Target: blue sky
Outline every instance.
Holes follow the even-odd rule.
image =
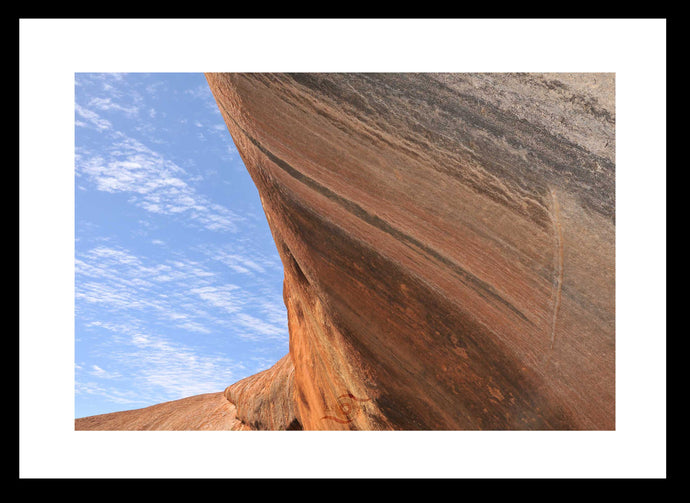
[[[203,74],[149,74],[77,73],[75,83],[75,417],[133,409],[203,393],[222,391],[227,385],[271,366],[289,351],[285,308],[282,298],[282,266],[263,213],[257,191],[236,150]]]

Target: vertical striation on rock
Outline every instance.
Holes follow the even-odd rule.
[[[285,429],[291,424],[308,429],[614,429],[615,425],[615,247],[615,122],[613,74],[232,74],[207,73],[207,80],[234,141],[256,185],[285,270],[284,297],[288,312],[291,353],[272,369],[229,387],[224,395],[237,406],[239,419],[257,429]]]

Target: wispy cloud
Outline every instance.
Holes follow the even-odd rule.
[[[133,105],[129,106],[126,106],[116,102],[113,102],[111,98],[106,98],[94,97],[89,101],[88,106],[104,111],[115,111],[124,113],[127,116],[131,118],[139,114],[139,108]]]
[[[199,101],[210,110],[217,111],[217,105],[208,85],[207,84],[203,84],[197,86],[190,89],[185,90],[185,94],[186,94],[194,99]]]
[[[236,320],[238,324],[247,330],[247,336],[243,332],[239,335],[249,337],[253,339],[258,336],[271,337],[279,337],[283,335],[283,328],[246,313],[237,313]]]
[[[221,252],[217,259],[218,260],[234,271],[240,273],[259,273],[261,274],[266,273],[264,267],[253,258],[231,253],[223,253]]]
[[[90,128],[100,131],[104,131],[112,128],[112,124],[107,120],[102,118],[95,112],[81,106],[77,103],[75,106],[76,115],[85,120],[83,121],[77,119],[75,122],[76,126]]]
[[[125,405],[147,404],[147,398],[142,398],[141,394],[135,391],[124,391],[116,386],[111,385],[104,385],[100,382],[90,381],[83,380],[89,378],[88,376],[78,377],[75,381],[75,394],[80,395],[90,395],[100,397],[105,397],[109,401],[116,404]]]
[[[75,105],[75,126],[99,132],[98,148],[88,148],[86,142],[78,142],[76,150],[76,176],[80,178],[79,187],[87,190],[92,187],[99,191],[126,194],[130,203],[152,214],[174,217],[186,225],[195,225],[205,229],[220,232],[236,232],[238,223],[245,218],[203,194],[194,185],[201,180],[198,168],[190,172],[184,168],[195,164],[191,158],[185,157],[174,161],[150,145],[169,144],[164,138],[169,125],[166,121],[154,123],[154,117],[163,116],[154,106],[162,93],[169,92],[166,80],[155,80],[145,85],[132,83],[141,81],[128,80],[124,74],[81,74],[76,82],[80,84]],[[216,118],[209,127],[205,119],[193,119],[198,134],[207,142],[207,135],[216,135],[219,142],[211,148],[220,150],[223,156],[231,155],[234,149],[228,133],[220,128]],[[193,100],[200,100],[203,105],[215,108],[214,117],[220,115],[208,85],[199,85],[185,91]]]
[[[191,178],[183,168],[136,140],[120,133],[117,140],[97,154],[83,148],[77,149],[76,174],[94,184],[96,190],[113,193],[124,193],[130,196],[130,203],[152,213],[170,216],[183,216],[185,222],[194,223],[212,231],[237,231],[237,223],[245,219],[236,213],[200,194],[187,180]]]
[[[237,242],[232,243],[228,243],[222,246],[205,244],[197,247],[198,250],[211,260],[217,261],[237,273],[253,275],[263,275],[269,272],[282,272],[282,264],[278,258],[274,255],[269,257],[265,253],[253,247],[249,247]]]
[[[144,330],[135,323],[122,324],[104,323],[93,323],[89,326],[116,333],[120,341],[118,352],[103,352],[100,356],[124,372],[110,372],[97,365],[78,366],[76,392],[84,394],[105,395],[114,402],[123,403],[150,402],[155,403],[185,397],[206,392],[218,392],[241,377],[247,368],[244,364],[223,356],[201,354],[190,346],[173,341],[167,337]],[[136,395],[129,393],[113,393],[117,380],[122,381],[135,381],[137,390]]]
[[[98,246],[78,254],[75,260],[76,285],[75,298],[82,309],[88,305],[101,306],[113,312],[140,313],[135,316],[154,316],[159,324],[197,333],[210,333],[215,330],[233,328],[232,333],[240,337],[258,340],[286,340],[286,327],[285,308],[278,299],[272,300],[258,289],[255,293],[237,284],[228,283],[224,274],[194,260],[165,259],[163,263],[141,258],[124,249],[106,246]]]
[[[89,373],[94,376],[103,379],[113,379],[121,376],[121,374],[117,372],[109,372],[96,365],[91,365]]]
[[[197,295],[201,299],[209,304],[222,310],[228,313],[235,313],[239,312],[246,301],[239,294],[241,291],[240,287],[231,284],[229,285],[219,285],[207,286],[191,289],[190,292]]]

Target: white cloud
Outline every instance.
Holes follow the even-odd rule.
[[[114,142],[98,155],[79,148],[76,158],[76,174],[92,182],[97,190],[112,193],[129,193],[131,203],[147,211],[161,215],[174,216],[184,214],[185,222],[198,225],[213,231],[236,231],[238,222],[244,219],[225,207],[210,200],[187,183],[188,176],[185,170],[159,153],[152,150],[137,140],[118,134],[118,141]]]
[[[105,387],[98,383],[92,382],[85,382],[81,380],[75,380],[75,394],[80,395],[88,395],[97,396],[104,398],[113,403],[123,405],[146,404],[147,400],[141,398],[140,394],[136,391],[124,391],[115,387]]]
[[[104,131],[112,128],[112,124],[107,120],[102,118],[96,113],[91,110],[82,107],[77,103],[75,106],[75,110],[77,114],[87,121],[86,122],[75,120],[75,125],[82,127],[88,127],[96,129],[99,131]]]
[[[238,313],[235,318],[235,321],[241,326],[245,327],[249,332],[240,335],[251,338],[256,338],[256,336],[260,336],[270,338],[282,338],[286,335],[283,327],[270,323],[246,313]]]
[[[194,332],[208,334],[213,332],[203,325],[199,323],[191,321],[188,321],[177,325],[178,327],[190,332]]]
[[[246,302],[239,293],[242,290],[236,285],[229,284],[218,286],[208,286],[191,289],[190,292],[197,295],[203,300],[215,307],[219,308],[229,313],[238,313]]]
[[[246,273],[254,272],[262,274],[266,272],[264,267],[251,258],[241,255],[233,253],[221,253],[217,259],[232,269],[239,270]]]
[[[113,379],[121,376],[116,372],[109,372],[94,364],[95,365],[91,365],[91,370],[88,372],[92,375],[99,378],[108,379]]]
[[[118,103],[113,102],[111,98],[104,98],[94,97],[89,101],[88,106],[93,107],[97,109],[105,111],[109,111],[114,110],[123,113],[130,118],[135,116],[139,114],[139,109],[135,106],[124,106]]]
[[[279,272],[282,276],[282,264],[279,258],[275,255],[267,256],[265,252],[251,245],[247,246],[237,242],[232,242],[222,246],[210,245],[203,245],[198,247],[198,250],[210,259],[219,262],[225,266],[242,273],[254,273],[263,275],[270,272],[273,273]]]
[[[203,393],[221,391],[228,385],[258,370],[255,361],[237,361],[227,355],[209,354],[171,338],[171,328],[196,336],[221,332],[230,348],[232,337],[266,342],[273,348],[278,344],[287,345],[287,325],[281,301],[250,292],[238,285],[221,281],[223,277],[200,262],[186,258],[170,259],[159,262],[138,256],[123,248],[103,245],[98,245],[84,252],[78,252],[75,262],[77,307],[82,309],[79,318],[87,330],[81,334],[97,345],[89,353],[98,362],[77,367],[76,394],[97,396],[118,404],[153,404]],[[265,358],[258,367],[269,367],[271,359]],[[111,313],[112,319],[102,319],[103,312]],[[93,311],[87,309],[91,305],[106,308]],[[257,346],[256,352],[266,351],[268,347]],[[121,391],[135,386],[137,392]],[[102,386],[100,381],[107,381],[110,385]]]
[[[271,301],[264,298],[257,306],[263,314],[265,320],[269,323],[280,326],[286,326],[287,313],[285,305],[282,299],[279,301]]]
[[[98,395],[117,403],[140,403],[147,402],[151,404],[208,392],[217,392],[244,376],[246,369],[244,364],[224,356],[202,354],[196,349],[145,329],[135,319],[123,324],[94,322],[88,325],[114,332],[119,338],[118,351],[102,350],[96,353],[99,359],[108,361],[110,365],[119,369],[117,373],[108,371],[97,365],[93,364],[86,369],[83,365],[77,366],[76,393]],[[107,379],[113,386],[107,388],[98,383],[84,379],[85,375],[98,379]],[[118,383],[124,384],[135,385],[136,392],[117,392]]]
[[[116,360],[130,368],[138,379],[141,392],[160,393],[158,401],[185,397],[207,392],[219,392],[239,378],[238,371],[245,369],[242,364],[221,356],[202,355],[184,344],[176,343],[159,336],[150,336],[145,338],[134,339],[134,347],[132,351],[116,355]]]
[[[185,94],[189,95],[196,99],[206,100],[213,99],[213,97],[209,88],[208,85],[200,85],[190,89],[185,90]],[[214,102],[215,105],[215,99]]]
[[[210,334],[219,330],[239,337],[257,340],[287,340],[287,327],[285,309],[281,298],[271,298],[270,293],[260,289],[258,293],[252,292],[236,284],[226,282],[221,274],[194,260],[167,260],[158,263],[142,259],[123,249],[105,246],[97,246],[75,257],[75,271],[77,278],[75,295],[78,309],[101,306],[111,312],[136,319],[142,316],[153,316],[157,323],[192,333]],[[232,253],[232,261],[249,265],[257,272],[263,268],[252,260]],[[91,319],[92,327],[110,328],[97,319]],[[85,318],[88,313],[82,312],[81,317]]]
[[[162,81],[157,81],[146,86],[145,91],[150,95],[158,95],[166,90],[168,86],[166,82]]]

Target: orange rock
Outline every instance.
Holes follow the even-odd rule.
[[[252,74],[210,74],[206,76],[232,137],[258,189],[285,269],[285,298],[288,311],[296,415],[304,429],[614,429],[614,386],[615,126],[613,74]]]
[[[236,418],[236,409],[234,405],[227,401],[222,392],[199,395],[163,403],[140,409],[117,412],[75,419],[75,430],[175,430],[179,431],[190,430],[240,430],[249,429]]]
[[[295,414],[293,394],[294,389],[293,384],[294,368],[289,353],[271,368],[244,379],[226,388],[224,394],[227,400],[236,406],[237,410],[236,416],[247,428],[262,430],[285,430],[302,429],[301,425]]]

